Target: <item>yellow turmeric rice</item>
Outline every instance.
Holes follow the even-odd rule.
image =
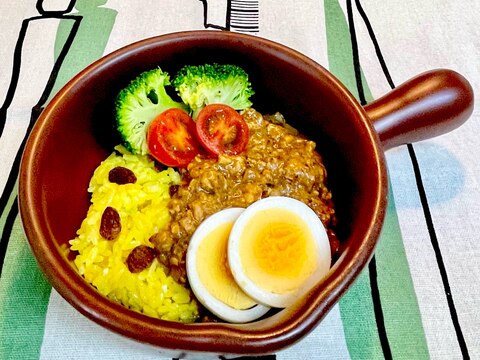
[[[126,264],[127,257],[136,246],[145,245],[154,248],[148,239],[167,225],[170,219],[167,205],[170,198],[169,187],[180,183],[180,175],[171,168],[161,171],[156,170],[154,163],[148,157],[129,154],[123,147],[118,146],[115,152],[102,162],[95,171],[91,179],[88,190],[91,194],[91,204],[86,217],[83,221],[75,239],[70,241],[71,250],[79,252],[74,261],[79,273],[101,293],[110,299],[120,303],[129,308],[153,317],[174,321],[193,322],[198,316],[198,307],[189,290],[175,281],[172,277],[167,275],[156,258],[146,269],[134,273],[130,272]],[[106,240],[99,231],[103,213],[108,206],[117,210],[121,223],[121,231],[114,240]],[[136,182],[123,184],[114,183],[109,180],[109,171],[119,166],[131,170],[136,176]]]

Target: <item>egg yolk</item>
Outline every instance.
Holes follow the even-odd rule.
[[[281,294],[296,290],[301,287],[307,278],[315,271],[318,259],[315,242],[307,223],[292,211],[274,208],[260,211],[248,221],[241,238],[240,255],[243,268],[250,279],[258,286],[271,292]]]
[[[228,265],[227,250],[228,238],[232,228],[233,224],[228,222],[218,226],[213,230],[203,239],[199,245],[197,255],[196,266],[200,280],[210,293],[212,295],[220,301],[235,309],[242,310],[250,308],[256,305],[256,302],[243,292],[235,281]]]

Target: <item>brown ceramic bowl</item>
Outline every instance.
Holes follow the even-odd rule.
[[[321,66],[299,53],[283,46],[257,37],[217,31],[200,31],[171,34],[145,40],[123,48],[95,62],[66,85],[41,114],[26,145],[20,171],[19,198],[21,214],[27,236],[39,265],[57,291],[82,314],[109,329],[139,341],[157,346],[177,357],[198,352],[216,354],[264,354],[277,351],[296,342],[312,330],[353,283],[372,256],[383,222],[387,200],[387,174],[383,151],[399,144],[420,140],[449,131],[463,123],[471,113],[473,105],[472,89],[462,76],[448,70],[438,70],[421,75],[364,109],[340,82]],[[142,71],[159,66],[173,74],[182,65],[208,62],[235,63],[247,70],[256,93],[253,99],[254,107],[263,113],[279,111],[296,127],[314,141],[325,162],[339,220],[337,231],[344,249],[326,279],[293,305],[267,318],[248,324],[209,323],[183,324],[154,319],[127,309],[106,299],[78,275],[62,248],[73,237],[87,211],[89,200],[87,185],[94,169],[111,151],[117,140],[112,136],[111,123],[113,99],[121,88]]]

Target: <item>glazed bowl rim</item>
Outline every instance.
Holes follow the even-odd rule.
[[[166,34],[142,40],[123,47],[99,59],[79,73],[56,94],[43,111],[33,128],[25,147],[20,167],[19,188],[19,202],[20,212],[29,244],[40,267],[56,290],[74,307],[82,314],[109,329],[138,341],[174,350],[243,354],[271,353],[293,344],[313,329],[346,291],[365,267],[372,256],[383,224],[387,201],[387,180],[384,156],[378,137],[363,108],[341,82],[319,64],[297,51],[273,41],[252,35],[208,30],[198,30]],[[348,256],[348,260],[341,269],[333,267],[329,278],[312,292],[301,305],[286,309],[281,321],[275,324],[267,323],[254,331],[249,325],[218,323],[205,323],[185,324],[156,319],[137,313],[107,299],[82,279],[67,261],[60,248],[52,237],[46,236],[44,220],[39,212],[34,212],[32,200],[36,195],[31,185],[39,165],[35,160],[35,150],[43,140],[42,134],[49,125],[48,120],[69,96],[85,81],[104,71],[114,63],[148,49],[174,42],[194,39],[211,39],[217,41],[236,41],[265,47],[292,61],[300,62],[327,79],[333,88],[347,99],[365,127],[377,166],[378,183],[375,189],[375,210],[357,252]],[[59,251],[50,251],[55,247]]]

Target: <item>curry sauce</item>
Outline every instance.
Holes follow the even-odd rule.
[[[249,127],[250,136],[246,152],[234,156],[220,155],[217,159],[199,154],[185,169],[181,170],[182,184],[174,190],[169,205],[171,219],[167,228],[152,236],[151,240],[158,250],[160,262],[166,266],[173,277],[183,283],[187,282],[185,263],[186,252],[190,238],[201,222],[210,215],[223,209],[233,207],[245,207],[262,198],[270,196],[288,196],[303,202],[313,209],[329,232],[332,250],[332,254],[336,252],[338,243],[330,227],[336,222],[331,193],[326,184],[327,173],[320,156],[315,149],[315,143],[302,135],[295,129],[288,125],[280,114],[265,116],[253,109],[245,109],[242,114]]]

